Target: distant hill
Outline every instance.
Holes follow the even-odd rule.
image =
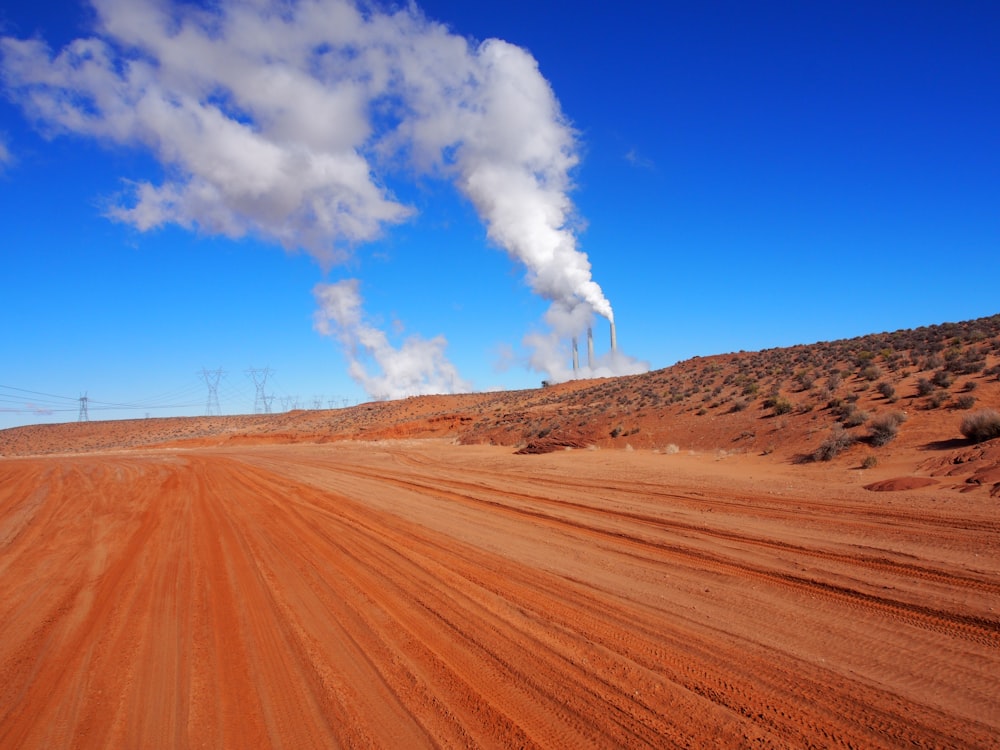
[[[434,437],[447,437],[464,444],[491,443],[527,453],[586,447],[755,453],[786,461],[830,460],[862,465],[908,451],[914,463],[973,448],[960,432],[963,418],[982,409],[1000,410],[1000,314],[986,318],[792,347],[698,357],[643,375],[571,382],[528,390],[411,398],[334,410],[309,410],[266,415],[151,419],[27,426],[0,431],[0,453],[5,456],[160,447],[189,447]]]

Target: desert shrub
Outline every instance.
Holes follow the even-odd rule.
[[[749,405],[749,401],[742,399],[733,399],[730,410],[732,412],[739,412],[745,410]]]
[[[976,399],[974,396],[966,394],[959,396],[956,400],[956,404],[957,408],[965,410],[970,409],[974,406]]]
[[[963,391],[968,392],[972,392],[978,388],[978,383],[971,380],[964,383],[963,387]]]
[[[852,445],[856,442],[856,438],[839,425],[835,425],[831,430],[830,434],[817,449],[813,454],[813,461],[830,461],[844,450]]]
[[[947,368],[951,371],[960,374],[974,374],[981,371],[985,368],[985,356],[969,349],[963,356],[955,358],[948,362]]]
[[[954,376],[949,370],[937,370],[931,378],[933,384],[942,388],[948,388],[954,383]]]
[[[869,441],[871,445],[878,447],[883,446],[894,440],[898,433],[899,426],[905,419],[905,415],[901,412],[896,411],[882,415],[872,420],[869,426]]]
[[[882,381],[877,384],[876,388],[883,397],[890,400],[894,398],[896,390],[893,385],[885,381]]]
[[[809,390],[813,388],[815,383],[815,374],[811,371],[800,371],[796,376],[796,380],[802,390]]]
[[[935,389],[934,384],[926,378],[922,377],[918,379],[917,386],[917,394],[920,396],[926,396],[932,393]]]
[[[869,381],[874,381],[881,377],[882,373],[881,369],[876,365],[870,364],[861,369],[860,376]]]
[[[774,395],[765,400],[764,405],[767,408],[771,408],[775,416],[786,414],[792,411],[793,405],[788,399],[778,395]]]
[[[862,464],[862,469],[868,469],[873,468],[878,465],[878,460],[876,456],[872,455],[867,455]]]
[[[934,354],[925,359],[923,366],[923,370],[936,370],[944,365],[944,360],[941,356]]]
[[[869,418],[869,413],[858,408],[852,404],[843,412],[842,421],[845,427],[855,427],[864,424]]]
[[[974,442],[981,442],[1000,437],[1000,414],[992,409],[984,409],[968,415],[963,418],[960,429],[963,435]]]
[[[610,433],[610,437],[616,438],[622,435],[625,429],[620,425],[619,425],[612,429]]]
[[[934,391],[928,398],[927,403],[928,408],[933,409],[939,408],[949,400],[949,392],[942,390]]]

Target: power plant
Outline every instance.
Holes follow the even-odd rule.
[[[593,370],[595,365],[595,361],[593,331],[592,327],[588,326],[587,333],[587,364],[588,370]],[[578,338],[575,335],[572,339],[572,364],[574,376],[578,376],[580,370]],[[610,349],[612,353],[617,351],[616,327],[613,319],[610,323]]]

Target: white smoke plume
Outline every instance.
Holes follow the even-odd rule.
[[[319,306],[314,318],[314,326],[319,333],[339,339],[348,355],[350,376],[375,399],[381,400],[420,395],[469,391],[471,386],[463,380],[445,355],[446,341],[442,336],[427,340],[417,336],[408,337],[399,348],[393,347],[385,332],[365,322],[358,280],[350,279],[331,284],[319,284],[313,290]],[[375,371],[369,372],[369,364],[374,365]]]
[[[526,267],[530,288],[554,304],[546,318],[558,339],[581,333],[595,313],[613,320],[612,307],[592,277],[589,258],[578,248],[570,172],[578,162],[577,138],[531,54],[496,38],[476,45],[424,17],[414,4],[388,10],[351,0],[224,0],[205,6],[161,0],[92,0],[96,18],[93,37],[77,39],[53,54],[40,39],[0,38],[1,71],[6,89],[47,134],[79,133],[109,144],[147,148],[163,166],[162,182],[137,181],[108,214],[143,231],[169,223],[234,238],[251,235],[311,254],[325,266],[347,259],[353,246],[376,238],[387,226],[406,220],[414,211],[389,193],[379,175],[428,174],[450,178],[478,210],[490,238]]]
[[[573,372],[571,343],[567,338],[588,327],[592,317],[590,310],[584,305],[556,301],[551,304],[544,317],[551,330],[544,332],[532,332],[525,337],[525,343],[530,351],[528,366],[535,371],[546,373],[550,382],[561,382],[576,378],[594,378],[638,374],[649,370],[649,364],[630,356],[619,350],[609,350],[597,356],[592,364],[583,359],[577,372]],[[581,337],[579,342],[581,353],[585,357],[586,341]],[[599,338],[600,330],[594,330],[595,339]]]

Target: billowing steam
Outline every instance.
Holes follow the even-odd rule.
[[[427,18],[413,5],[386,11],[344,0],[222,0],[207,7],[154,0],[93,0],[97,20],[93,37],[75,40],[54,55],[41,40],[0,39],[4,84],[42,128],[52,134],[68,132],[150,150],[164,168],[161,182],[136,181],[108,214],[143,231],[169,223],[233,238],[251,234],[291,249],[303,249],[327,266],[348,257],[352,248],[413,214],[386,189],[378,174],[437,175],[451,179],[476,208],[492,240],[525,265],[530,287],[553,304],[545,317],[552,333],[528,337],[532,366],[560,380],[563,368],[550,367],[566,338],[583,332],[596,313],[612,321],[612,307],[592,277],[589,260],[576,243],[570,172],[578,161],[576,136],[531,54],[496,38],[475,46]],[[443,356],[443,337],[393,350],[362,319],[357,287],[351,282],[318,288],[320,330],[337,338],[345,347],[354,377],[374,396],[468,388]],[[370,377],[355,356],[366,351],[384,374]],[[633,372],[638,365],[620,354],[608,367]]]
[[[380,400],[419,395],[469,391],[470,385],[461,379],[456,369],[445,357],[446,340],[440,335],[428,341],[418,336],[411,336],[398,348],[393,347],[384,332],[370,325],[364,320],[357,280],[347,280],[332,284],[319,284],[313,291],[320,307],[315,314],[315,327],[320,333],[338,338],[342,344],[350,362],[350,374],[372,397]],[[377,372],[369,372],[366,361],[375,365]]]

